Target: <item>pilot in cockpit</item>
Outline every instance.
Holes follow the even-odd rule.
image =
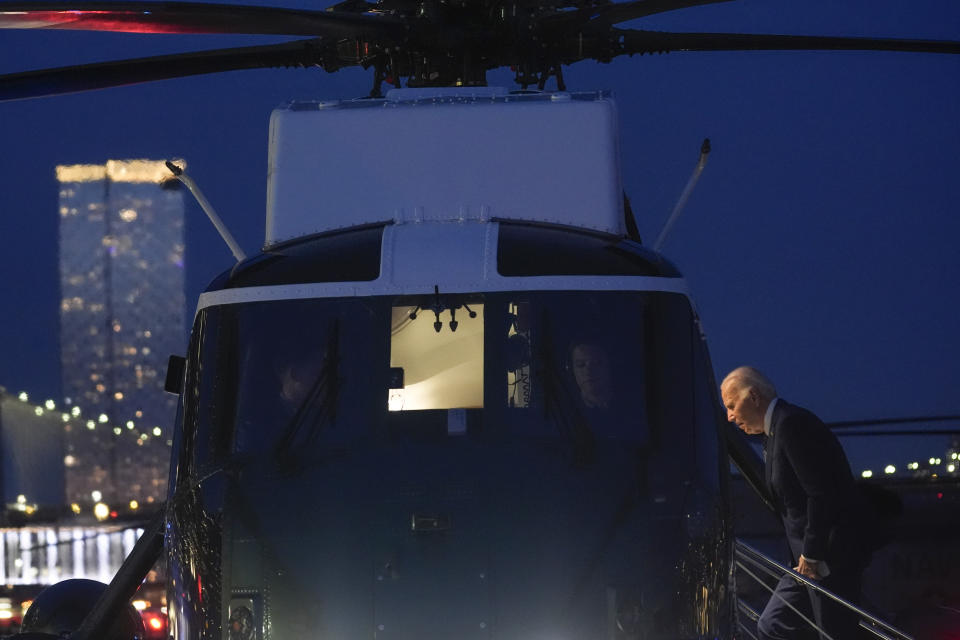
[[[631,373],[635,367],[631,367],[600,339],[587,338],[575,341],[570,345],[568,365],[578,392],[581,411],[596,437],[606,439],[621,439],[635,441],[646,441],[645,417],[643,413],[642,390],[631,378]]]
[[[596,408],[609,409],[613,401],[613,373],[611,369],[610,357],[606,349],[597,342],[579,342],[572,345],[570,357],[570,366],[584,405],[588,408]]]

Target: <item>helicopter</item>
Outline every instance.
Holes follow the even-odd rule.
[[[186,69],[268,65],[368,66],[373,74],[369,97],[354,101],[294,103],[273,113],[266,250],[222,274],[201,297],[185,370],[170,386],[182,396],[169,501],[162,522],[149,531],[115,587],[71,637],[94,633],[142,567],[163,552],[171,573],[169,596],[173,637],[417,636],[536,637],[732,637],[734,613],[726,470],[726,425],[718,413],[709,354],[677,268],[641,244],[622,196],[613,101],[605,93],[567,91],[562,67],[581,56],[593,59],[687,47],[882,48],[957,53],[957,43],[743,37],[678,38],[618,31],[614,25],[657,7],[647,3],[554,6],[485,4],[343,3],[326,12],[287,12],[233,7],[228,21],[221,6],[120,3],[109,5],[0,5],[4,26],[81,26],[107,30],[276,29],[273,33],[323,36],[305,43],[0,77],[0,96],[39,97],[51,86],[74,90],[163,77]],[[633,401],[612,419],[588,404],[575,371],[585,344],[605,346],[608,384]],[[516,93],[485,86],[486,71],[515,65]],[[538,172],[521,159],[531,153],[565,158],[568,173]],[[364,192],[356,170],[372,168],[385,187]],[[496,191],[475,178],[487,175],[512,188]],[[323,210],[314,210],[316,181],[323,179]],[[552,126],[573,134],[552,147]],[[410,172],[391,182],[389,168],[405,164]],[[384,159],[392,143],[404,156]],[[487,120],[482,130],[461,113]],[[509,129],[509,144],[490,134]],[[398,78],[407,89],[384,92]],[[667,3],[659,11],[698,3]]]

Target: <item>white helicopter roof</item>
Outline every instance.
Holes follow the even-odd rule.
[[[330,102],[294,102],[273,111],[270,127],[269,172],[265,247],[312,234],[391,220],[398,223],[503,219],[541,222],[580,227],[617,234],[623,234],[623,202],[616,108],[608,93],[509,93],[504,88],[393,89],[386,98]]]

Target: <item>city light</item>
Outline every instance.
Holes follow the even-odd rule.
[[[870,478],[874,475],[873,474],[872,470],[866,470],[862,471],[861,476],[864,478]]]
[[[110,513],[109,507],[105,504],[99,501],[94,507],[94,516],[100,521],[104,520],[108,518]]]
[[[91,497],[93,501],[98,502],[102,499],[102,493],[98,490],[96,490],[91,493]]]
[[[25,392],[20,392],[18,396],[18,399],[25,402],[28,401],[28,394]]]
[[[127,421],[126,423],[126,427],[127,429],[132,430],[134,427],[135,426],[133,421]]]
[[[103,413],[101,413],[98,418],[99,423],[106,423],[109,419],[107,415]]]
[[[47,410],[54,410],[56,405],[55,404],[53,400],[49,399],[45,401],[44,405]]]
[[[883,471],[887,474],[894,474],[896,471],[896,467],[893,465],[887,465]]]
[[[77,406],[73,406],[70,412],[72,416],[76,417],[80,415],[80,408]]]
[[[71,503],[70,507],[72,512],[75,514],[77,514],[81,513],[81,508],[79,504],[75,503]]]
[[[44,412],[42,408],[38,406],[34,408],[34,412],[36,416],[42,416]]]
[[[956,467],[955,466],[954,464],[949,464],[946,468],[949,473],[953,473],[954,472]]]
[[[161,436],[162,432],[159,426],[155,426],[152,431],[153,435],[157,437]]]
[[[95,422],[92,420],[88,420],[86,423],[87,428],[90,430],[94,430],[95,428]]]

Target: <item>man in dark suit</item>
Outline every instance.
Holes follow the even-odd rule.
[[[794,570],[850,602],[858,602],[866,545],[860,534],[861,507],[847,458],[836,436],[812,413],[778,398],[775,387],[762,373],[751,367],[740,367],[728,374],[721,385],[721,394],[728,418],[747,434],[765,434],[764,451],[766,481],[782,517],[788,542],[796,563]],[[784,575],[757,622],[760,638],[772,640],[805,637],[809,626],[791,607],[797,609],[835,640],[850,640],[857,636],[858,617],[831,600],[815,593],[789,575]]]

